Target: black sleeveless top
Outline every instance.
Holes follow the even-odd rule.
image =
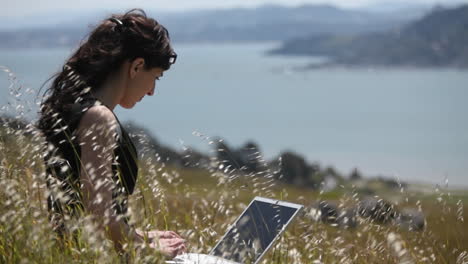
[[[54,229],[60,233],[67,230],[65,220],[70,217],[79,217],[83,207],[80,190],[80,172],[82,167],[81,158],[81,149],[80,145],[77,141],[77,136],[76,131],[84,114],[91,106],[104,105],[94,97],[86,97],[80,102],[74,104],[57,117],[57,124],[54,128],[59,127],[54,135],[46,138],[49,144],[49,151],[45,158],[47,177],[47,185],[50,192],[47,198],[50,215]],[[121,215],[127,224],[129,219],[127,215],[128,207],[128,196],[133,193],[138,174],[137,153],[135,146],[127,133],[116,117],[118,123],[119,133],[112,163],[113,178],[114,186],[112,197],[113,210],[116,214]]]

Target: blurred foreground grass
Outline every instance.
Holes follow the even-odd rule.
[[[173,168],[157,162],[155,154],[147,153],[141,160],[141,168],[136,191],[131,198],[131,216],[136,226],[145,229],[175,230],[188,239],[189,251],[207,253],[254,196],[262,196],[300,203],[306,206],[305,214],[299,217],[287,230],[282,238],[269,253],[262,263],[468,263],[468,224],[465,220],[467,196],[464,192],[452,193],[443,188],[435,189],[429,193],[403,189],[395,191],[381,190],[379,195],[396,203],[398,208],[408,207],[419,208],[424,212],[427,222],[426,228],[419,232],[406,231],[393,225],[382,225],[361,219],[357,228],[343,229],[312,220],[308,213],[311,205],[320,200],[332,200],[341,205],[354,205],[361,197],[352,186],[342,186],[331,192],[321,192],[280,183],[272,179],[251,176],[227,175],[214,169],[206,170]],[[39,139],[32,133],[19,133],[16,129],[0,129],[0,263],[114,263],[119,261],[110,242],[102,238],[85,219],[79,223],[82,233],[79,241],[60,247],[48,223],[46,192],[41,155],[39,151]],[[155,253],[148,251],[135,257],[136,263],[160,263],[164,260]]]

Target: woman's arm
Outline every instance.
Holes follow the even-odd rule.
[[[117,121],[113,113],[106,106],[94,106],[87,111],[82,118],[78,128],[78,139],[81,145],[81,158],[82,164],[80,177],[83,202],[86,210],[93,215],[96,222],[102,230],[105,230],[107,235],[114,243],[117,250],[121,250],[124,243],[132,242],[143,243],[144,239],[143,233],[139,234],[120,219],[115,214],[112,209],[112,194],[114,183],[112,180],[112,165],[114,150],[117,145]],[[155,231],[149,233],[150,242],[150,246],[167,256],[172,257],[185,251],[185,240],[172,231],[162,232]]]
[[[112,209],[112,195],[114,183],[112,180],[112,168],[113,154],[117,143],[116,134],[117,123],[115,117],[111,111],[104,106],[94,106],[87,111],[82,118],[78,128],[78,140],[81,145],[81,160],[82,164],[80,176],[81,189],[85,210],[93,215],[95,221],[102,230],[105,230],[107,235],[114,243],[117,249],[120,250],[125,242],[143,242],[143,238],[138,235],[125,223],[115,215]]]

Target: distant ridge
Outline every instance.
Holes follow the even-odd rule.
[[[468,67],[468,4],[459,7],[447,9],[441,7],[435,8],[432,12],[421,19],[399,28],[381,33],[347,34],[323,34],[319,36],[315,35],[308,37],[287,41],[278,49],[271,52],[275,54],[327,56],[331,59],[331,64],[366,66],[406,66],[429,67]]]
[[[156,18],[169,29],[172,39],[177,42],[226,42],[281,41],[301,37],[326,33],[336,34],[349,33],[359,33],[380,31],[404,24],[420,14],[416,11],[413,16],[390,13],[383,14],[357,10],[350,10],[338,8],[330,5],[304,5],[297,7],[286,7],[275,5],[266,5],[255,8],[240,8],[213,10],[200,10],[181,13],[162,13],[157,10],[146,9],[148,15]],[[26,17],[17,25],[21,28],[12,28],[0,30],[0,48],[20,48],[70,46],[77,45],[89,29],[89,27],[113,12],[96,11],[81,14],[77,12],[67,17],[61,17],[54,23],[53,16],[43,20],[44,15],[38,14],[28,22]],[[43,23],[34,26],[35,20]],[[11,20],[6,21],[2,23],[15,23]]]

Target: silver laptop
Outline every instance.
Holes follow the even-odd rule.
[[[302,205],[260,197],[255,197],[248,206],[232,225],[228,229],[226,233],[211,251],[208,255],[190,253],[181,255],[165,263],[177,264],[181,263],[186,264],[234,264],[249,263],[256,264],[260,262],[267,252],[274,244],[286,228],[302,209]]]

